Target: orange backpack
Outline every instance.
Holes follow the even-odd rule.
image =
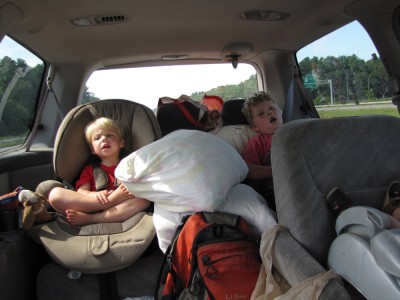
[[[165,262],[161,271],[160,285],[157,291],[156,299],[160,299],[161,292],[161,300],[180,299],[249,299],[258,279],[261,263],[259,252],[259,237],[253,233],[252,227],[240,216],[223,213],[212,213],[200,212],[185,218],[183,222],[165,255]]]

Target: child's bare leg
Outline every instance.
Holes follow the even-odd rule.
[[[109,202],[105,203],[101,203],[94,197],[82,194],[75,191],[69,190],[64,188],[56,187],[49,192],[49,202],[54,209],[60,213],[64,214],[67,209],[70,209],[86,213],[91,212],[102,211],[110,208],[132,197],[125,192],[123,188],[119,188],[112,193],[109,197]]]
[[[88,214],[78,211],[70,209],[67,210],[66,213],[67,218],[70,224],[75,225],[81,226],[91,224],[100,223],[104,223],[123,222],[137,213],[144,210],[148,207],[150,203],[148,200],[140,198],[131,198],[119,204],[104,211],[92,214]]]

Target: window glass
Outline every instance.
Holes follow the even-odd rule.
[[[255,69],[250,65],[242,63],[235,70],[230,63],[228,64],[196,65],[138,68],[96,71],[92,74],[88,81],[82,101],[83,103],[101,99],[116,98],[126,99],[141,103],[154,110],[157,106],[158,98],[165,97],[177,98],[183,94],[187,95],[199,102],[205,94],[219,96],[225,101],[229,100],[235,97],[247,97],[258,91]]]
[[[36,56],[7,36],[0,42],[0,140],[0,152],[16,146],[22,145],[26,139],[30,131],[34,118],[35,111],[44,70],[44,63]]]
[[[321,118],[326,118],[340,116],[351,116],[369,114],[386,114],[399,116],[397,109],[392,103],[388,94],[389,80],[383,65],[376,49],[369,36],[361,25],[355,21],[312,43],[297,52],[297,58],[305,87],[313,100]]]

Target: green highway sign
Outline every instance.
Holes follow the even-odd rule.
[[[304,83],[304,87],[309,89],[316,88],[317,86],[315,77],[311,74],[306,74],[304,78],[303,79]]]

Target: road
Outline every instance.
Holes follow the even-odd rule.
[[[365,103],[361,103],[358,105],[353,104],[355,103],[350,104],[340,105],[322,105],[316,106],[317,110],[331,110],[340,108],[341,109],[348,109],[350,110],[355,109],[359,109],[380,108],[396,108],[396,106],[390,101],[383,101],[385,102]]]

